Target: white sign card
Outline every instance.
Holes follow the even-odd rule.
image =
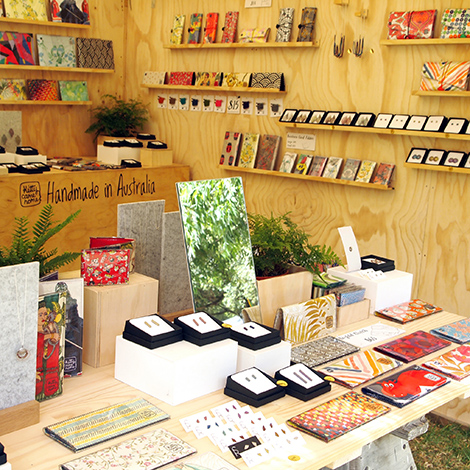
[[[348,226],[338,228],[338,229],[343,245],[347,260],[347,271],[352,272],[357,271],[361,269],[361,261],[358,247],[357,243],[352,227]]]
[[[245,8],[252,8],[267,7],[271,7],[272,5],[272,0],[245,0]]]
[[[292,133],[287,133],[286,146],[287,149],[292,149],[307,150],[314,151],[316,146],[316,136],[312,134]]]
[[[405,333],[405,330],[378,322],[377,324],[371,325],[337,337],[339,339],[358,347],[362,348],[376,343]]]

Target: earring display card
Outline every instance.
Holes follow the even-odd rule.
[[[411,116],[407,115],[398,114],[393,117],[388,127],[391,129],[403,129],[405,128],[407,123]]]
[[[470,342],[470,319],[464,319],[441,327],[439,327],[431,330],[430,332],[433,334],[450,341],[462,344]]]
[[[386,114],[382,113],[378,115],[376,119],[373,127],[376,128],[381,128],[385,129],[388,128],[394,116],[391,114]]]
[[[339,112],[328,112],[324,118],[322,122],[322,124],[329,125],[334,125],[338,123],[341,113]]]
[[[415,116],[411,116],[406,126],[406,130],[413,130],[418,131],[422,130],[428,118],[429,117],[425,116],[413,115]]]
[[[466,155],[464,152],[450,151],[446,154],[443,164],[445,166],[459,167],[462,163],[463,162]]]
[[[468,122],[466,119],[460,118],[453,118],[448,121],[444,131],[446,133],[458,134],[464,132],[467,128]]]
[[[426,159],[424,163],[428,165],[440,165],[442,161],[443,161],[446,154],[447,153],[443,150],[434,149],[430,149],[427,154]]]
[[[358,113],[352,112],[346,112],[342,114],[340,119],[339,121],[339,125],[350,126],[348,125],[353,125],[355,118],[356,120],[357,114]]]
[[[311,115],[309,119],[308,123],[313,124],[319,124],[323,121],[322,120],[326,113],[325,111],[320,111],[314,110]]]
[[[429,116],[427,120],[423,129],[425,131],[436,132],[440,132],[446,125],[447,119],[445,116],[439,115],[435,115],[437,116]]]
[[[279,121],[282,122],[295,122],[296,114],[297,116],[298,111],[297,109],[293,109],[287,108],[289,109],[285,109]]]
[[[462,380],[470,376],[470,346],[466,345],[462,345],[457,348],[442,355],[433,360],[427,362],[423,364],[423,367],[434,370],[455,380]]]
[[[186,315],[179,317],[174,320],[174,324],[180,326],[183,330],[184,341],[185,340],[199,346],[202,346],[227,339],[230,337],[230,328],[224,328],[220,322],[206,313],[204,311],[192,314]]]
[[[360,127],[371,127],[373,124],[375,120],[375,115],[371,113],[360,113],[357,118],[353,125]]]
[[[420,148],[412,148],[410,151],[406,160],[407,163],[415,163],[417,164],[422,163],[425,159],[428,149]]]
[[[208,333],[217,331],[222,329],[221,325],[214,320],[214,319],[204,312],[200,312],[182,316],[177,319],[186,326],[191,328],[196,332],[202,335]]]
[[[305,123],[308,121],[311,114],[311,111],[309,110],[299,110],[297,114],[296,113],[295,122],[298,123]]]

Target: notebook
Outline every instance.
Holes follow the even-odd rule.
[[[224,165],[235,166],[237,163],[237,159],[241,138],[241,133],[237,132],[229,132],[228,130],[225,134],[221,156],[219,163]]]
[[[343,159],[339,157],[329,157],[324,170],[321,176],[325,178],[330,178],[334,179],[337,177],[341,167]]]
[[[423,364],[424,367],[435,370],[444,375],[451,377],[451,378],[459,381],[469,376],[470,376],[470,346],[463,345]]]
[[[347,159],[343,169],[341,175],[340,179],[352,181],[354,181],[358,171],[361,164],[361,161],[357,159]]]
[[[319,372],[334,377],[336,383],[340,384],[347,387],[352,388],[362,384],[394,369],[402,365],[400,361],[389,357],[384,354],[371,349],[359,352],[340,361],[319,369]]]
[[[71,81],[59,81],[59,87],[61,99],[63,101],[88,101],[89,99],[88,90],[86,81],[73,80]]]
[[[143,399],[138,398],[120,403],[53,424],[44,428],[45,434],[75,452],[144,427],[171,418],[167,413]]]
[[[244,136],[239,158],[238,166],[246,168],[254,168],[254,166],[258,150],[260,135],[255,133],[246,133]]]
[[[297,153],[287,152],[286,152],[283,157],[279,170],[281,172],[291,173],[294,167],[295,163],[297,159]]]
[[[26,80],[22,79],[0,79],[0,100],[27,100]]]
[[[261,136],[259,146],[258,156],[256,162],[256,168],[266,170],[273,170],[278,153],[281,141],[281,137],[276,135],[270,135],[266,134]]]
[[[421,358],[427,355],[451,345],[451,343],[445,340],[439,338],[429,333],[422,331],[418,331],[381,345],[374,348],[375,350],[407,363]]]
[[[351,391],[300,414],[288,420],[287,424],[322,440],[328,442],[347,433],[372,420],[381,416],[390,411],[390,408],[366,396]]]
[[[401,303],[375,312],[375,315],[391,320],[396,321],[403,324],[416,319],[442,311],[442,308],[441,308],[419,299],[413,299],[413,300]]]
[[[443,326],[433,329],[430,332],[435,335],[447,340],[458,343],[462,344],[470,342],[470,319],[467,318],[462,320]]]
[[[106,468],[111,468],[131,470],[145,470],[156,469],[173,462],[196,453],[196,449],[191,446],[187,443],[165,429],[158,429],[145,434],[117,444],[88,455],[83,456],[68,462],[61,465],[61,470],[102,470]]]
[[[386,378],[362,388],[362,392],[371,397],[379,399],[400,408],[416,400],[449,382],[449,380],[442,376],[419,366],[415,365],[401,371],[397,372]]]
[[[94,38],[85,38],[77,37],[76,42],[77,66],[81,68],[108,69],[114,69],[114,60],[113,43],[111,40],[107,40]]]

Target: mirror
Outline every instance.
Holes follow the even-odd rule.
[[[233,178],[183,182],[176,184],[189,268],[194,308],[196,312],[203,311],[222,321],[233,324],[242,322],[242,308],[258,305],[258,293],[242,181],[240,177]]]

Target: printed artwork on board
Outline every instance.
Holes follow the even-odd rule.
[[[62,101],[89,101],[87,82],[78,80],[79,81],[59,81],[60,96]]]
[[[0,79],[0,100],[27,100],[26,85],[26,81],[23,79]]]
[[[4,3],[5,16],[8,18],[24,19],[36,21],[47,21],[46,0],[5,0]]]
[[[32,34],[25,34],[14,32],[0,32],[0,64],[29,65],[35,65],[32,49],[32,41],[33,37]]]
[[[75,38],[73,37],[56,36],[36,34],[39,65],[50,67],[76,67],[76,51]]]
[[[89,5],[87,0],[50,0],[50,6],[52,21],[55,22],[59,22],[90,25],[90,20]]]

